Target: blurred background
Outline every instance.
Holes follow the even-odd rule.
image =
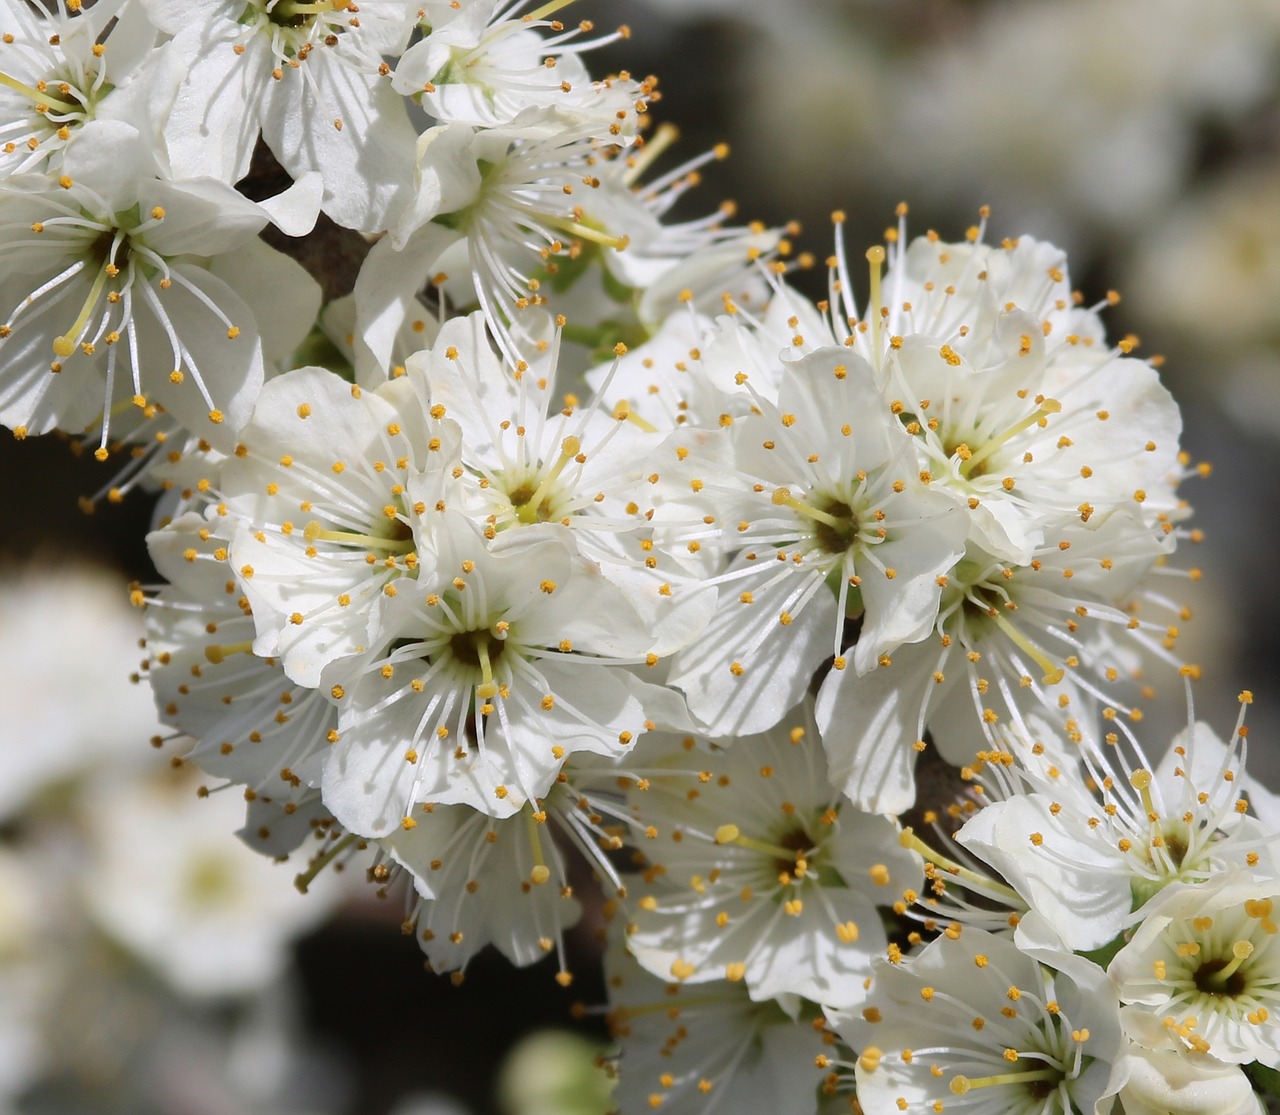
[[[732,197],[741,219],[802,223],[796,244],[822,258],[831,250],[830,212],[842,209],[851,253],[879,240],[899,201],[910,202],[909,230],[957,240],[989,204],[989,239],[1028,233],[1068,249],[1073,283],[1092,303],[1114,288],[1124,297],[1107,315],[1111,338],[1136,334],[1184,409],[1184,449],[1213,472],[1184,486],[1205,541],[1179,550],[1177,565],[1203,569],[1200,581],[1169,579],[1167,593],[1193,607],[1179,650],[1203,668],[1195,709],[1224,735],[1234,721],[1238,690],[1252,688],[1250,768],[1280,789],[1280,602],[1273,548],[1280,552],[1280,4],[1270,0],[645,0],[579,0],[571,15],[633,32],[587,62],[597,75],[623,69],[661,77],[654,119],[679,125],[682,157],[727,140],[732,157],[709,167],[680,212],[695,216]],[[127,606],[127,581],[153,582],[143,539],[153,510],[144,492],[86,514],[76,502],[109,483],[109,471],[54,437],[17,442],[0,436],[7,514],[0,526],[0,1113],[120,1113],[124,1115],[585,1115],[608,1107],[591,1059],[604,1042],[593,916],[576,931],[575,985],[560,989],[549,964],[517,972],[495,955],[473,963],[461,988],[423,971],[418,947],[399,933],[400,900],[377,901],[362,879],[331,878],[304,900],[290,888],[292,869],[264,864],[230,838],[240,803],[218,795],[199,800],[189,774],[170,765],[180,746],[148,744],[158,732],[146,690],[128,685],[139,658],[140,617]],[[1158,745],[1186,721],[1180,690],[1168,683],[1148,706],[1145,738]],[[820,268],[797,281],[819,297],[826,283]]]

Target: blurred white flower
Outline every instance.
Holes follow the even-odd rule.
[[[237,795],[216,793],[197,799],[194,769],[189,777],[103,778],[86,789],[81,805],[91,833],[90,867],[80,878],[88,908],[103,929],[166,979],[178,992],[197,997],[237,996],[260,989],[280,975],[288,961],[290,942],[329,914],[336,893],[317,886],[304,897],[291,886],[293,870],[254,853],[231,836],[243,820],[243,800]]]
[[[147,687],[129,686],[129,671],[140,659],[141,618],[129,608],[124,582],[103,569],[62,565],[7,571],[0,592],[0,707],[5,711],[0,739],[0,821],[14,817],[46,786],[82,775],[101,765],[139,766],[153,753],[146,742],[162,731]],[[69,629],[78,632],[72,640],[64,635]]]

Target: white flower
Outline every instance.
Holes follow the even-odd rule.
[[[417,577],[420,561],[431,561],[430,537],[421,519],[441,500],[459,449],[457,427],[431,419],[410,381],[388,381],[380,391],[363,391],[322,368],[299,368],[267,383],[235,452],[223,468],[219,491],[235,527],[228,558],[252,607],[257,630],[254,653],[280,657],[286,673],[301,685],[317,688],[323,668],[339,656],[357,654],[378,640],[372,610],[374,601],[395,581]]]
[[[714,592],[699,584],[696,569],[653,544],[651,524],[664,491],[651,467],[665,456],[662,436],[590,406],[580,406],[576,396],[554,394],[561,348],[559,331],[532,365],[506,369],[489,345],[482,313],[445,323],[433,349],[409,359],[409,376],[422,373],[432,403],[461,428],[461,475],[452,507],[466,512],[491,539],[506,531],[540,530],[553,523],[570,530],[576,549],[624,592],[653,632],[652,655],[670,654],[704,627],[714,607]]]
[[[160,972],[175,989],[190,996],[226,996],[258,991],[285,967],[289,942],[327,914],[331,904],[321,893],[302,897],[289,884],[289,870],[258,856],[229,837],[243,810],[239,796],[215,795],[197,800],[191,780],[179,779],[149,783],[139,779],[97,784],[85,804],[93,821],[92,866],[80,877],[91,912],[103,929]]]
[[[407,199],[415,135],[401,99],[391,87],[384,55],[399,52],[409,35],[419,5],[413,0],[363,0],[358,6],[345,2],[306,3],[296,0],[189,0],[177,8],[166,0],[140,0],[158,27],[175,36],[175,47],[190,65],[165,131],[174,172],[191,177],[209,175],[230,183],[244,177],[259,133],[295,180],[314,170],[324,179],[323,209],[336,223],[368,232],[383,231]]]
[[[1055,1111],[1068,1115],[1092,1115],[1122,1044],[1117,1005],[1102,970],[1085,959],[1064,954],[1036,959],[1019,951],[1009,940],[956,926],[911,957],[877,967],[869,1006],[841,1034],[858,1050],[857,1097],[867,1115],[894,1115],[903,1110],[941,1109],[993,1115]]]
[[[1272,917],[1280,891],[1280,880],[1253,878],[1245,871],[1220,875],[1204,885],[1172,885],[1146,906],[1144,921],[1107,969],[1122,1001],[1139,1005],[1164,1022],[1189,1048],[1233,1065],[1257,1061],[1273,1068],[1280,1066],[1280,1011],[1272,1014],[1280,981],[1280,953],[1277,922]]]
[[[0,217],[7,256],[13,265],[0,290],[0,419],[21,437],[58,428],[76,433],[101,425],[99,456],[104,458],[114,411],[159,406],[213,444],[229,449],[263,379],[262,342],[254,313],[237,292],[239,268],[248,265],[249,288],[264,321],[280,315],[287,330],[300,313],[304,333],[317,308],[318,290],[297,265],[253,240],[272,213],[215,181],[173,182],[151,177],[150,153],[130,128],[102,120],[68,152],[61,180],[28,175],[9,180],[0,191]],[[274,292],[261,289],[252,267],[268,256],[267,274],[286,282]]]
[[[628,889],[636,902],[627,945],[642,965],[657,975],[695,983],[721,979],[744,980],[754,1000],[799,995],[829,1007],[844,1008],[862,1002],[872,959],[887,943],[876,906],[891,906],[920,885],[919,861],[898,846],[895,822],[851,809],[829,786],[809,708],[794,709],[793,718],[764,735],[739,739],[729,749],[708,754],[672,740],[664,751],[646,742],[642,752],[646,778],[628,794],[639,824],[649,826],[641,846],[647,867]]]
[[[57,170],[63,153],[90,120],[113,120],[129,125],[156,141],[185,70],[172,49],[156,48],[157,32],[140,16],[138,7],[121,0],[107,0],[88,7],[63,1],[50,12],[33,8],[21,0],[5,0],[0,6],[4,37],[0,57],[0,177],[41,169]]]
[[[779,236],[761,227],[724,228],[725,212],[665,226],[661,219],[681,194],[697,182],[700,164],[727,155],[727,148],[715,148],[646,185],[639,180],[671,138],[662,132],[640,152],[596,139],[588,125],[558,120],[553,109],[526,112],[517,125],[481,130],[465,124],[439,125],[419,137],[415,199],[396,225],[388,249],[372,251],[365,269],[396,272],[403,280],[380,277],[363,279],[373,289],[385,289],[394,281],[419,282],[434,271],[455,303],[480,305],[504,355],[512,363],[533,358],[544,316],[525,312],[545,305],[571,318],[576,338],[596,348],[647,336],[686,301],[720,303],[762,254],[780,249]],[[452,246],[439,233],[442,227],[463,234]]]
[[[640,618],[593,564],[575,555],[563,539],[540,532],[533,540],[518,535],[489,547],[480,531],[456,512],[440,514],[432,532],[436,561],[432,572],[383,595],[379,643],[355,660],[333,662],[322,675],[322,684],[340,706],[340,744],[331,750],[323,778],[324,800],[348,829],[369,836],[386,836],[422,802],[463,803],[500,817],[546,794],[566,757],[578,750],[618,756],[649,727],[644,699],[663,695],[620,667],[643,661],[651,643]]]
[[[993,745],[1000,725],[1007,722],[1022,730],[1029,715],[1038,710],[1056,719],[1070,739],[1088,732],[1095,697],[1136,718],[1142,715],[1106,691],[1129,667],[1124,641],[1113,630],[1168,657],[1158,643],[1169,638],[1169,624],[1135,615],[1134,606],[1144,595],[1138,587],[1172,543],[1161,529],[1144,528],[1134,513],[1121,508],[1108,517],[1063,527],[1056,543],[1037,549],[1028,565],[1017,566],[972,549],[946,577],[934,637],[899,647],[866,676],[843,676],[840,687],[828,687],[819,697],[818,715],[825,739],[841,739],[828,754],[835,780],[864,809],[901,811],[914,801],[913,764],[928,727],[943,757],[954,763],[967,763],[977,751]],[[827,732],[828,725],[839,725],[840,738]],[[1156,608],[1169,603],[1151,592]]]
[[[1026,771],[1011,780],[1018,789],[978,810],[957,834],[957,842],[998,870],[1069,948],[1083,951],[1100,947],[1144,916],[1147,902],[1172,882],[1202,883],[1225,871],[1250,867],[1274,876],[1277,868],[1276,839],[1255,819],[1244,815],[1243,736],[1238,732],[1230,749],[1202,722],[1180,732],[1153,773],[1139,747],[1128,755],[1116,731],[1109,732],[1102,750],[1079,749],[1077,762],[1049,765],[1043,773]],[[1001,776],[997,758],[992,776]],[[1026,761],[1024,748],[1013,751]]]
[[[520,811],[504,819],[495,818],[465,805],[425,806],[413,813],[412,823],[379,841],[395,862],[411,873],[418,900],[404,926],[406,933],[415,933],[434,971],[463,971],[471,957],[491,943],[513,964],[524,967],[555,953],[559,965],[558,980],[567,987],[572,978],[566,967],[563,933],[577,922],[582,910],[568,881],[568,867],[546,820],[577,806],[557,785],[542,803],[526,803]]]
[[[242,835],[251,846],[275,856],[290,853],[312,830],[323,831],[329,826],[315,810],[315,798],[325,754],[336,737],[336,711],[317,690],[304,688],[289,680],[278,660],[256,657],[252,652],[255,630],[248,599],[241,594],[227,558],[226,536],[230,526],[214,512],[208,518],[192,511],[148,536],[149,551],[157,569],[170,582],[147,603],[148,676],[162,720],[197,741],[189,756],[211,775],[244,785],[249,814]]]
[[[1111,1086],[1116,1092],[1126,1115],[1265,1115],[1266,1109],[1261,1097],[1253,1091],[1252,1085],[1240,1066],[1225,1064],[1208,1055],[1190,1051],[1183,1047],[1148,1049],[1132,1041],[1116,1062]]]
[[[732,469],[694,478],[716,513],[714,526],[699,525],[697,536],[705,547],[740,548],[725,572],[710,582],[720,584],[719,613],[702,637],[674,661],[671,682],[687,692],[691,710],[714,736],[769,728],[797,700],[828,653],[835,659],[824,686],[838,689],[850,641],[843,630],[846,615],[863,616],[851,665],[862,674],[903,643],[921,640],[935,626],[946,573],[964,552],[965,516],[949,500],[926,490],[917,477],[911,442],[881,403],[870,365],[846,349],[824,348],[786,366],[776,405],[760,398],[757,414],[728,424],[734,451]]]
[[[422,804],[396,831],[378,841],[378,849],[411,875],[417,900],[402,929],[416,934],[433,970],[454,970],[457,983],[470,958],[491,942],[515,965],[529,965],[554,953],[558,962],[557,982],[567,987],[575,976],[567,969],[564,936],[582,913],[571,880],[576,874],[569,845],[584,857],[600,880],[607,880],[619,900],[626,896],[626,886],[608,856],[625,846],[620,832],[636,824],[626,809],[622,788],[642,780],[610,759],[579,753],[561,769],[545,798],[528,802],[508,817],[496,818],[464,805]]]
[[[421,256],[440,249],[438,235],[430,230],[433,222],[464,233],[466,269],[461,285],[484,311],[506,359],[515,364],[530,345],[520,311],[547,303],[553,275],[584,251],[624,249],[628,243],[627,230],[606,230],[588,224],[583,195],[609,187],[613,179],[601,176],[599,164],[608,154],[586,127],[556,126],[541,133],[516,126],[481,130],[460,123],[431,128],[418,139],[417,194],[390,237],[396,254],[372,253],[365,267],[383,267],[409,274],[422,274]]]

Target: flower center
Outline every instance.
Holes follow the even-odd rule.
[[[551,521],[554,517],[552,499],[543,493],[545,486],[538,486],[530,479],[507,493],[508,498],[519,522],[525,524]]]
[[[854,511],[847,502],[833,497],[817,496],[814,501],[814,508],[823,513],[825,518],[815,519],[814,534],[818,546],[828,553],[841,554],[850,549],[858,538],[858,520]]]
[[[1247,977],[1239,969],[1238,962],[1234,957],[1230,960],[1220,957],[1216,957],[1200,965],[1192,976],[1196,989],[1203,994],[1215,996],[1219,998],[1234,998],[1244,993],[1248,985]]]
[[[308,27],[315,19],[316,15],[329,14],[346,10],[347,6],[346,0],[320,0],[320,2],[305,2],[305,0],[280,0],[266,13],[270,22],[278,26],[294,29]]]
[[[501,657],[505,649],[505,642],[495,638],[488,629],[456,632],[449,640],[449,650],[455,660],[460,664],[487,677],[491,677],[492,667]]]
[[[809,501],[796,497],[789,488],[779,487],[773,493],[771,499],[775,506],[784,506],[809,520],[815,543],[825,553],[831,555],[843,555],[855,545],[859,537],[859,525],[856,513],[847,501],[841,497],[820,493],[812,493]]]
[[[563,439],[558,457],[547,467],[530,475],[519,470],[505,481],[515,485],[504,490],[517,522],[526,525],[559,520],[564,517],[562,509],[568,494],[558,484],[562,473],[581,453],[580,438],[571,435]]]

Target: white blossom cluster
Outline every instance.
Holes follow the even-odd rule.
[[[1262,1111],[1249,1068],[1280,1069],[1276,809],[1245,780],[1242,723],[1229,747],[1195,721],[1158,766],[1135,738],[1143,670],[1195,677],[1178,655],[1177,543],[1189,538],[1178,408],[1131,338],[1107,341],[1103,311],[1073,291],[1062,251],[1028,236],[990,242],[986,215],[957,242],[907,235],[906,214],[852,267],[838,225],[822,301],[798,293],[789,230],[731,225],[732,208],[679,223],[668,212],[719,150],[662,172],[670,131],[646,127],[657,79],[590,75],[583,53],[616,37],[561,20],[572,0],[103,0],[42,8],[4,0],[0,54],[5,270],[0,279],[0,420],[20,438],[58,429],[128,463],[107,494],[142,485],[165,491],[149,547],[164,584],[134,594],[147,613],[147,675],[162,717],[209,776],[244,790],[246,842],[272,857],[308,849],[304,886],[329,863],[367,853],[373,879],[406,895],[404,930],[454,979],[487,943],[521,966],[554,954],[561,985],[572,982],[563,938],[582,913],[580,856],[607,887],[609,977],[621,1111],[900,1112]],[[257,234],[308,235],[320,214],[372,244],[347,296],[324,303],[314,278]],[[924,801],[915,766],[925,751],[960,770],[955,803]],[[251,202],[243,179],[268,150],[292,184]]]

